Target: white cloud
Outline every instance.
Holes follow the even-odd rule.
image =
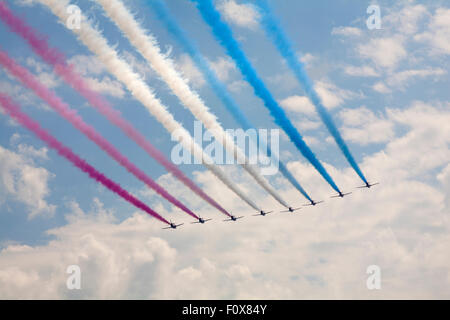
[[[7,92],[11,98],[12,98],[19,103],[25,106],[32,105],[39,105],[38,99],[31,91],[26,89],[20,85],[11,83],[12,82],[8,81],[2,80],[4,81],[0,81],[0,91],[3,92]],[[6,72],[5,74],[7,74],[9,78],[9,76]]]
[[[192,60],[187,54],[182,54],[184,55],[181,55],[177,62],[177,66],[180,71],[195,88],[199,88],[201,87],[206,83],[202,73],[201,72],[196,66],[194,62]]]
[[[382,82],[376,82],[372,87],[372,89],[380,93],[389,93],[392,91]]]
[[[28,216],[32,218],[39,214],[46,215],[54,214],[55,206],[47,203],[46,198],[50,192],[48,185],[48,181],[53,175],[44,168],[34,166],[33,160],[29,156],[46,157],[46,149],[42,149],[38,150],[32,147],[19,146],[19,153],[6,149],[0,146],[0,202],[4,202],[8,199],[13,199],[26,205],[29,210]]]
[[[237,71],[235,65],[231,60],[227,58],[220,57],[215,61],[211,61],[210,63],[211,67],[215,72],[217,76],[220,80],[225,82],[229,80],[236,72]]]
[[[69,59],[69,61],[74,67],[77,72],[84,77],[84,79],[89,85],[90,89],[103,94],[118,98],[123,98],[125,95],[125,91],[122,84],[118,81],[105,74],[106,70],[103,65],[95,56],[89,55],[76,55]],[[139,68],[140,73],[145,71],[147,69]],[[126,55],[128,61],[131,61],[130,55]]]
[[[449,208],[450,206],[450,164],[448,164],[436,177],[437,179],[440,183],[445,193],[446,191],[446,207]]]
[[[280,89],[288,92],[298,88],[299,84],[297,79],[294,74],[290,71],[288,69],[288,71],[272,74],[266,77],[267,81],[269,82]]]
[[[113,212],[95,200],[91,212],[85,213],[76,202],[69,203],[70,212],[67,225],[50,230],[53,239],[45,245],[6,244],[0,254],[0,298],[125,298],[180,299],[296,299],[300,298],[389,299],[417,298],[440,299],[450,296],[450,258],[447,253],[450,243],[448,214],[450,201],[450,171],[448,161],[450,157],[450,118],[448,104],[417,102],[402,109],[387,109],[384,116],[364,107],[338,112],[346,129],[356,130],[349,137],[358,143],[386,142],[381,151],[364,157],[359,163],[368,179],[382,183],[369,190],[359,190],[344,199],[330,200],[314,208],[304,208],[299,215],[274,214],[265,218],[247,217],[234,224],[220,223],[222,216],[167,175],[158,179],[199,214],[214,220],[196,228],[188,224],[172,232],[162,231],[158,222],[141,213],[129,212],[129,218],[119,222],[114,220]],[[315,170],[295,153],[295,161],[288,162],[288,167],[314,199],[328,199],[332,191]],[[216,200],[230,210],[247,216],[253,213],[209,172],[194,172],[195,180]],[[264,208],[277,210],[281,208],[236,167],[225,167],[232,179]],[[351,190],[361,182],[350,168],[339,169],[324,161],[324,166],[343,190]],[[288,110],[314,115],[314,108],[306,97],[292,96],[280,102]],[[82,272],[82,291],[66,290],[66,267],[72,264],[80,265]],[[366,287],[366,267],[372,264],[380,265],[382,272],[382,290],[369,291]],[[281,193],[289,203],[301,205],[304,200],[281,176],[272,177]],[[338,106],[356,95],[346,90],[343,95],[336,86],[325,84],[326,93],[335,95],[326,103]],[[190,218],[173,209],[163,210],[157,197],[149,196],[151,206],[177,222],[188,222]],[[398,77],[401,85],[421,75],[408,73]],[[29,151],[13,153],[19,158],[36,153]],[[317,143],[317,138],[306,136],[308,143]],[[385,77],[379,84],[387,89]],[[429,70],[425,67],[411,70]]]
[[[317,121],[313,121],[305,119],[302,120],[297,122],[297,126],[300,130],[301,132],[309,130],[317,129],[321,124],[321,122]]]
[[[434,79],[436,79],[443,75],[447,74],[446,70],[439,68],[429,68],[425,69],[416,69],[406,70],[399,72],[397,72],[390,76],[388,78],[386,81],[389,87],[400,88],[400,89],[404,88],[410,82],[416,79],[421,78],[431,77]]]
[[[42,84],[48,88],[54,88],[60,85],[61,82],[53,72],[52,74],[51,68],[47,65],[43,63],[36,61],[34,58],[28,57],[26,61],[26,64],[30,67],[35,70],[36,74],[35,75]]]
[[[372,89],[380,93],[390,93],[394,90],[404,90],[408,85],[414,81],[417,81],[423,78],[431,77],[433,81],[438,81],[443,75],[448,74],[446,70],[439,68],[429,68],[425,69],[415,69],[405,70],[393,73],[387,76],[385,80],[376,82],[372,87]]]
[[[303,64],[308,65],[314,62],[314,61],[318,58],[313,55],[309,53],[305,53],[305,54],[298,53],[300,60]]]
[[[398,172],[396,174],[399,178],[412,177],[417,177],[434,168],[447,164],[450,157],[450,151],[448,145],[450,141],[450,115],[448,111],[448,104],[442,106],[438,104],[434,106],[419,101],[412,104],[413,105],[405,110],[395,109],[387,109],[387,118],[400,126],[409,128],[409,131],[403,136],[392,140],[387,146],[383,152],[373,156],[371,161],[368,161],[367,165],[387,171],[391,170],[390,168],[395,167]]]
[[[280,105],[286,109],[290,111],[302,113],[310,115],[314,115],[315,113],[315,108],[313,104],[311,102],[306,96],[301,96],[295,95],[286,98],[280,101]]]
[[[449,227],[446,217],[445,197],[441,190],[421,181],[417,176],[442,165],[449,157],[425,166],[414,166],[424,160],[431,151],[427,137],[439,142],[436,146],[448,150],[448,134],[430,121],[440,115],[444,124],[449,113],[418,102],[407,110],[396,110],[389,114],[397,122],[410,124],[410,130],[404,135],[394,138],[383,152],[367,157],[361,164],[369,177],[380,179],[382,184],[368,191],[354,192],[352,196],[341,201],[328,201],[320,206],[308,209],[301,215],[275,214],[264,219],[243,220],[233,225],[219,222],[220,217],[199,228],[187,226],[174,232],[164,232],[156,221],[143,214],[134,213],[122,222],[111,221],[111,214],[97,201],[92,212],[86,214],[72,201],[68,225],[48,231],[55,239],[43,246],[8,245],[0,252],[0,297],[5,298],[83,298],[230,299],[358,298],[441,298],[449,295],[450,281],[446,250],[450,244]],[[330,194],[330,189],[310,166],[297,161],[287,164],[293,174],[301,179],[307,189],[313,188],[315,198],[322,199]],[[248,213],[233,196],[229,198],[226,189],[207,172],[197,172],[197,180],[215,198],[233,211]],[[78,264],[82,272],[82,291],[68,291],[65,286],[67,265]],[[366,267],[372,264],[380,265],[382,272],[382,290],[375,292],[366,289]],[[345,190],[357,183],[351,169],[339,170],[325,163],[326,168]],[[299,193],[283,184],[283,195],[290,200],[298,199]],[[252,183],[241,179],[238,170],[233,169],[232,175],[245,189],[252,188]],[[215,218],[218,213],[203,205],[199,210],[199,214]],[[258,199],[264,207],[273,208],[273,203],[258,193]],[[356,124],[364,120],[363,116],[349,117],[349,123]],[[404,168],[403,157],[408,157],[408,162],[416,169]],[[178,212],[175,217],[177,221],[184,220]],[[446,181],[444,170],[439,181]],[[175,188],[175,192],[187,193]]]
[[[258,11],[254,5],[246,3],[240,4],[233,0],[224,0],[218,4],[218,8],[221,12],[226,20],[239,26],[253,29],[259,26],[260,15]]]
[[[238,93],[245,89],[251,90],[249,89],[251,89],[249,85],[246,81],[242,80],[235,80],[237,81],[233,81],[227,86],[228,90],[229,90],[233,92]]]
[[[67,62],[73,65],[77,72],[83,75],[99,75],[106,71],[103,65],[95,56],[91,55],[75,55],[70,58]]]
[[[351,36],[359,36],[363,33],[362,32],[359,28],[353,27],[346,27],[340,26],[342,27],[335,27],[333,28],[331,33],[332,35]]]
[[[328,81],[316,81],[315,88],[318,94],[322,101],[324,106],[330,109],[335,108],[341,105],[348,100],[355,99],[359,95],[351,91],[339,88],[334,84]],[[316,114],[315,108],[314,106],[308,97],[304,96],[293,95],[288,97],[284,99],[279,102],[281,106],[290,111],[297,112],[313,116]]]
[[[404,110],[389,110],[385,119],[407,127],[406,132],[390,139],[385,149],[367,157],[360,163],[368,178],[382,182],[378,187],[357,192],[342,200],[328,201],[299,215],[275,214],[262,219],[248,217],[235,224],[221,223],[219,213],[204,204],[197,207],[199,215],[216,218],[199,228],[185,226],[171,233],[160,230],[160,224],[144,214],[135,213],[121,222],[114,221],[112,213],[96,199],[91,213],[85,213],[72,201],[67,225],[48,231],[55,238],[43,246],[6,245],[0,254],[0,298],[85,298],[232,299],[359,298],[377,299],[444,298],[450,294],[450,278],[448,248],[450,244],[448,213],[448,192],[440,187],[448,182],[448,172],[450,120],[447,106],[435,106],[417,102]],[[216,199],[228,209],[245,214],[252,213],[207,171],[195,173],[196,180]],[[317,200],[330,196],[330,188],[311,166],[299,161],[291,161],[287,166]],[[255,190],[253,183],[236,168],[226,168],[227,172],[265,208],[279,208],[260,190]],[[324,162],[327,169],[343,190],[349,190],[360,182],[350,168],[339,170]],[[82,291],[68,291],[65,286],[67,265],[78,264],[82,272]],[[382,272],[382,290],[374,292],[366,289],[366,267],[373,264],[380,265]],[[344,116],[346,123],[355,126],[377,120],[366,109]],[[288,202],[299,203],[299,193],[280,178],[280,188]],[[172,212],[167,214],[172,220],[187,222],[187,216]],[[184,194],[183,200],[191,206],[185,190],[174,188],[175,196]],[[429,172],[441,171],[430,180]],[[163,180],[170,185],[170,176],[166,175]],[[152,201],[153,208],[160,205]]]
[[[337,107],[341,105],[346,101],[356,98],[358,95],[351,91],[339,88],[334,84],[330,82],[326,81],[317,81],[315,85],[316,90],[318,94],[322,100],[324,106],[330,109]]]
[[[365,107],[363,107],[356,109],[345,109],[340,112],[339,115],[345,125],[342,129],[344,138],[349,141],[356,142],[362,145],[366,145],[372,143],[381,143],[390,141],[394,136],[394,126],[393,122],[383,118],[383,117],[375,115],[372,111]]]
[[[123,51],[123,57],[126,62],[131,66],[133,70],[137,73],[144,79],[152,77],[156,77],[156,73],[151,67],[149,63],[145,60],[139,58],[135,56],[135,55],[128,51]],[[166,54],[170,54],[170,52]]]
[[[407,53],[404,47],[403,43],[403,39],[400,37],[388,37],[384,38],[376,38],[372,39],[367,43],[361,44],[356,48],[361,57],[367,59],[371,60],[378,68],[385,68],[392,69],[396,67],[401,60],[407,56]]]
[[[100,79],[88,77],[85,77],[90,89],[103,94],[109,95],[114,97],[121,98],[125,96],[125,91],[122,84],[108,76],[104,76],[104,77]]]
[[[438,8],[435,12],[430,21],[427,29],[423,32],[415,36],[415,40],[426,43],[431,46],[431,53],[436,54],[450,54],[450,9],[444,8]]]
[[[371,67],[369,66],[355,67],[357,66],[345,66],[344,71],[347,75],[359,77],[378,77],[379,73]]]
[[[406,4],[402,9],[395,8],[390,10],[389,14],[383,17],[382,16],[383,25],[386,25],[395,32],[401,33],[406,35],[410,35],[416,33],[419,28],[419,24],[428,14],[428,10],[424,5],[418,4],[413,4],[411,1],[411,4]]]
[[[48,160],[48,149],[45,147],[38,149],[30,145],[24,144],[22,143],[17,145],[17,149],[18,153],[24,156],[24,157],[44,160]]]

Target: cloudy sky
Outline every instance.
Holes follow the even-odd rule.
[[[301,209],[297,214],[275,213],[266,217],[250,217],[254,212],[201,165],[180,165],[181,169],[223,206],[235,214],[248,216],[236,223],[222,223],[223,216],[166,173],[164,169],[92,108],[56,75],[21,39],[0,22],[0,46],[48,86],[148,174],[202,216],[214,219],[204,225],[186,225],[174,231],[161,230],[161,223],[136,209],[88,178],[4,114],[0,112],[0,298],[112,298],[195,299],[248,298],[252,299],[369,298],[450,298],[450,95],[449,91],[450,9],[446,1],[293,1],[270,1],[276,14],[294,44],[325,105],[330,111],[363,171],[370,181],[379,181],[380,185],[368,190],[354,188],[362,183],[345,160],[291,72],[260,26],[258,13],[250,1],[218,0],[214,4],[220,10],[262,78],[342,190],[354,193],[343,199],[329,199],[334,192],[281,132],[280,157],[315,200],[327,200],[318,207]],[[96,91],[100,92],[168,157],[175,143],[164,129],[131,95],[48,9],[32,0],[7,0],[8,5],[31,25],[47,36],[51,45],[63,51]],[[190,218],[156,195],[98,148],[0,67],[0,91],[8,93],[21,104],[25,112],[78,154],[166,217],[178,222],[190,222]],[[223,49],[216,41],[191,1],[171,0],[166,2],[179,23],[195,42],[246,114],[258,128],[277,128],[269,114]],[[192,133],[195,120],[105,15],[100,6],[90,0],[73,1],[102,31],[109,41],[145,80],[178,121]],[[188,56],[166,30],[149,7],[140,1],[125,1],[145,28],[150,31],[226,129],[239,127],[216,96]],[[278,211],[283,208],[237,166],[223,166],[227,173],[262,208]],[[305,203],[304,198],[279,174],[267,178],[293,207]],[[381,29],[369,30],[366,25],[367,7],[375,3],[381,8]],[[68,265],[78,265],[81,270],[81,290],[67,290]],[[372,265],[380,266],[381,289],[367,290],[367,268]]]

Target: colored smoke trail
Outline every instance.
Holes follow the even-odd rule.
[[[156,160],[178,179],[208,203],[220,211],[225,212],[227,211],[204,192],[175,165],[169,160],[157,149],[139,132],[135,129],[131,123],[126,120],[98,93],[90,89],[87,83],[75,70],[73,66],[67,64],[64,54],[56,49],[50,47],[46,39],[40,35],[24,21],[12,13],[5,3],[0,2],[0,17],[13,31],[23,38],[40,57],[49,64],[53,66],[55,72],[60,76],[84,97],[101,113],[110,121],[117,126],[131,139],[135,142],[152,157]]]
[[[251,129],[257,130],[256,129],[242,111],[236,102],[228,92],[226,88],[218,78],[207,61],[196,46],[193,41],[191,41],[175,20],[164,2],[160,0],[148,0],[145,2],[152,7],[159,19],[163,22],[167,29],[182,46],[199,68],[205,77],[208,83],[227,109],[238,123],[246,130]],[[279,164],[279,170],[296,189],[307,199],[311,201],[310,197],[300,184],[281,161],[274,160]],[[273,158],[277,158],[277,155],[273,154],[269,146],[265,143],[267,146],[267,155]],[[257,143],[255,140],[253,143]],[[262,139],[261,135],[259,138]]]
[[[119,57],[117,51],[110,46],[104,36],[97,29],[93,27],[89,20],[81,13],[81,18],[82,28],[75,28],[71,30],[86,47],[95,54],[98,59],[102,62],[108,71],[124,84],[128,90],[164,127],[173,137],[201,163],[209,170],[241,199],[254,209],[260,211],[259,207],[229,178],[221,168],[214,164],[214,162],[194,140],[187,130],[178,122],[154,94],[152,90],[132,68],[129,64]],[[69,3],[67,0],[36,0],[44,5],[65,24],[70,15],[66,10]],[[220,211],[228,216],[231,215],[226,211]]]
[[[273,14],[266,0],[256,1],[256,5],[261,9],[262,17],[261,21],[267,34],[272,40],[275,45],[288,64],[288,65],[302,86],[307,95],[315,107],[318,114],[332,136],[349,163],[361,179],[366,183],[368,182],[355,160],[335,124],[331,116],[323,104],[315,89],[311,80],[307,74],[303,64],[297,55],[290,40],[285,33],[280,24]]]
[[[231,29],[224,23],[220,14],[214,7],[211,0],[191,0],[195,3],[200,12],[204,20],[211,28],[213,33],[216,38],[226,50],[228,54],[232,57],[238,67],[245,78],[252,86],[255,94],[263,100],[264,104],[269,110],[275,121],[284,131],[302,154],[315,168],[336,192],[341,192],[334,181],[312,151],[304,141],[302,136],[294,126],[287,116],[285,112],[278,104],[272,95],[258,75],[238,43],[234,38]]]
[[[79,115],[57,96],[53,92],[48,89],[32,74],[28,70],[17,64],[14,60],[10,58],[6,52],[0,50],[0,64],[14,76],[23,84],[30,89],[76,128],[84,134],[121,165],[128,171],[167,200],[196,219],[199,217],[178,200],[174,197],[136,166],[117,149],[96,131],[93,127],[86,123]]]
[[[257,169],[250,165],[245,153],[237,146],[231,136],[226,132],[218,121],[216,117],[210,110],[198,94],[190,88],[187,82],[174,67],[172,60],[162,53],[156,38],[141,26],[123,3],[121,0],[96,0],[101,4],[107,15],[118,27],[122,31],[124,35],[137,50],[147,61],[169,87],[182,103],[196,118],[202,122],[205,126],[224,147],[247,172],[254,178],[257,183],[285,207],[289,207],[279,194],[259,172]]]
[[[58,154],[70,161],[73,165],[89,175],[89,176],[139,209],[143,210],[150,215],[167,224],[171,224],[167,220],[125,190],[118,184],[108,178],[93,167],[84,160],[75,154],[67,147],[62,144],[45,130],[36,122],[20,111],[20,107],[13,102],[8,96],[0,93],[0,104],[6,112],[23,126],[34,133],[39,138],[47,144],[51,148],[57,151]]]

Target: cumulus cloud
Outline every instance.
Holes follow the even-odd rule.
[[[330,109],[337,107],[343,104],[345,101],[357,98],[359,95],[349,90],[339,88],[334,84],[328,81],[317,81],[316,85],[315,83],[316,90],[318,94],[322,100],[324,106]]]
[[[360,29],[367,37],[350,37],[344,39],[361,60],[362,66],[345,66],[343,70],[345,74],[352,76],[377,78],[375,82],[370,85],[373,90],[382,94],[392,93],[396,90],[404,90],[413,82],[429,78],[434,82],[442,79],[447,73],[446,69],[437,66],[431,58],[444,55],[450,51],[446,50],[450,37],[449,25],[450,9],[443,7],[432,9],[428,6],[409,1],[405,1],[386,8],[382,17],[383,21],[383,30],[376,32]],[[332,34],[339,34],[339,30],[345,30],[346,26],[333,29]],[[417,44],[425,44],[426,48]],[[441,60],[438,65],[442,65]]]
[[[95,56],[91,55],[74,55],[67,61],[72,64],[77,71],[78,72],[83,75],[98,75],[104,73],[105,69],[103,65]]]
[[[201,71],[197,68],[195,64],[192,60],[187,54],[182,54],[184,55],[181,55],[177,62],[177,67],[185,77],[186,77],[190,84],[192,84],[195,88],[199,88],[203,86],[206,82]]]
[[[435,12],[430,21],[426,30],[419,34],[415,35],[415,40],[420,42],[424,42],[431,46],[431,53],[436,54],[442,54],[446,55],[450,54],[450,9],[446,8],[438,8]]]
[[[357,66],[348,66],[344,68],[344,71],[347,75],[359,77],[378,77],[379,73],[373,68],[369,66],[355,67]]]
[[[32,147],[22,145],[18,145],[19,153],[15,152],[0,146],[0,171],[1,175],[0,184],[0,202],[5,203],[6,200],[12,199],[21,203],[25,204],[29,211],[28,218],[32,218],[38,215],[52,215],[55,210],[55,206],[48,203],[46,199],[50,192],[48,185],[49,179],[53,176],[50,172],[44,168],[35,166],[32,157],[46,158],[46,149],[42,149],[38,150]]]
[[[342,129],[343,135],[346,140],[358,143],[362,145],[366,145],[372,143],[380,143],[390,141],[394,136],[394,126],[393,122],[388,120],[381,116],[378,116],[366,107],[362,107],[357,109],[346,109],[341,111],[339,115],[343,122],[344,126]]]
[[[386,84],[380,81],[372,85],[372,89],[380,93],[390,93],[391,91],[386,85]]]
[[[253,29],[259,26],[260,15],[258,11],[254,5],[247,3],[240,4],[233,0],[225,0],[219,3],[218,8],[221,12],[226,20],[239,26]]]
[[[292,111],[306,114],[310,115],[314,115],[315,113],[315,108],[313,104],[311,102],[306,96],[301,96],[295,95],[286,98],[280,101],[280,105],[286,109],[290,111]]]
[[[158,181],[200,215],[214,220],[196,228],[188,224],[172,232],[162,231],[159,222],[138,211],[116,212],[94,198],[91,210],[84,211],[74,200],[58,210],[68,218],[66,225],[48,230],[53,239],[46,244],[35,245],[16,243],[5,244],[0,252],[0,298],[136,298],[169,299],[260,299],[337,298],[360,299],[445,298],[450,295],[450,259],[447,253],[450,243],[448,214],[450,202],[450,171],[448,161],[450,157],[450,120],[448,103],[418,101],[399,108],[388,108],[379,113],[368,107],[338,111],[344,136],[352,142],[362,145],[380,142],[379,151],[361,157],[358,162],[370,181],[380,181],[380,185],[368,190],[359,190],[344,199],[330,200],[314,208],[304,208],[299,215],[274,214],[265,218],[247,216],[254,213],[208,171],[193,172],[196,182],[227,209],[247,217],[234,224],[221,223],[222,216],[169,175],[161,176]],[[314,199],[329,199],[332,191],[319,174],[297,154],[289,156],[288,167]],[[388,79],[395,74],[384,72],[383,68],[394,69],[407,57],[377,61],[377,55],[364,57],[374,65],[347,69],[349,75],[378,77],[378,90],[388,90]],[[264,208],[278,210],[279,206],[234,165],[224,168],[238,185]],[[20,178],[21,174],[15,163],[23,163],[36,169],[36,165],[21,159],[29,157],[45,160],[46,150],[18,146],[16,151],[7,150],[5,161],[0,157],[0,169],[5,164],[20,173],[12,175],[1,173],[2,178]],[[280,102],[287,110],[300,113],[312,119],[302,119],[295,124],[313,129],[317,124],[314,108],[305,96],[290,96]],[[328,82],[321,82],[321,96],[329,107],[335,107],[358,96],[354,92],[340,89]],[[350,168],[337,167],[323,161],[324,165],[342,190],[351,190],[361,182]],[[162,203],[157,195],[134,191],[154,208],[176,222],[191,222],[189,217]],[[415,79],[441,76],[437,68],[408,68],[394,80],[394,85],[405,86]],[[290,204],[301,205],[304,200],[280,175],[269,178]],[[75,264],[81,267],[82,290],[66,290],[67,266]],[[366,288],[367,266],[379,265],[382,272],[382,289],[370,291]],[[306,141],[316,148],[324,145],[324,141],[314,136],[305,136]],[[420,20],[425,14],[418,9],[405,21]],[[405,23],[406,32],[414,32],[418,25]],[[404,51],[407,46],[406,42],[401,44]],[[127,217],[120,221],[116,216]],[[390,26],[383,20],[383,27]],[[282,150],[283,157],[289,151]]]
[[[367,43],[359,45],[357,49],[360,56],[373,62],[377,67],[382,68],[392,68],[396,67],[401,60],[407,56],[407,52],[404,47],[403,43],[403,39],[399,37],[388,37],[386,38],[376,38],[372,39]]]
[[[186,226],[174,232],[164,232],[158,222],[142,213],[131,211],[128,218],[118,221],[114,219],[114,211],[108,210],[96,199],[90,212],[85,213],[75,202],[69,203],[68,224],[48,231],[55,239],[44,245],[9,244],[0,253],[0,298],[148,298],[179,299],[234,298],[238,299],[323,298],[446,298],[450,293],[449,257],[446,253],[450,244],[448,213],[448,193],[441,187],[448,182],[450,122],[447,105],[416,102],[405,109],[389,109],[385,118],[406,128],[390,139],[382,150],[363,159],[361,166],[370,179],[376,179],[382,183],[373,189],[358,191],[341,201],[327,201],[319,207],[305,209],[302,215],[274,214],[263,219],[247,217],[236,224],[221,223],[219,213],[206,205],[197,203],[198,214],[215,219],[197,228]],[[331,190],[309,164],[296,160],[288,163],[288,167],[317,200],[328,198]],[[195,172],[195,179],[215,198],[230,210],[246,214],[254,213],[239,202],[208,172]],[[253,186],[252,182],[235,167],[226,167],[227,172],[265,208],[277,208],[277,204]],[[326,168],[345,191],[360,183],[350,168],[339,169],[325,162]],[[81,267],[82,289],[70,291],[66,287],[66,267],[75,264]],[[366,288],[367,267],[374,264],[380,266],[382,273],[382,289],[371,291]],[[344,115],[346,125],[357,126],[374,115],[363,109]],[[276,182],[289,202],[298,203],[300,194],[279,177]],[[189,217],[172,210],[167,216],[177,221],[188,222]],[[175,183],[170,176],[163,176],[161,183]],[[183,194],[184,190],[175,188],[173,192]],[[184,195],[188,204],[191,197]],[[160,204],[152,201],[153,208]]]
[[[122,84],[108,75],[106,75],[106,70],[103,65],[95,56],[89,55],[75,55],[68,60],[75,67],[76,71],[84,77],[92,90],[117,98],[123,98],[125,95],[125,91]],[[126,57],[128,61],[134,61],[129,53]],[[138,68],[140,72],[144,72],[146,68]]]
[[[30,57],[26,59],[26,63],[28,67],[29,67],[36,72],[36,76],[42,84],[49,88],[54,88],[60,85],[61,81],[58,79],[56,75],[52,73],[51,68],[47,65],[41,62],[39,62],[33,58]]]
[[[233,61],[228,58],[220,57],[215,60],[216,61],[211,61],[210,64],[212,69],[213,69],[217,76],[220,80],[225,82],[229,80],[234,76],[236,75],[237,71],[237,70]]]
[[[0,80],[0,92],[6,92],[16,101],[26,106],[31,105],[39,105],[38,98],[31,92],[20,85],[8,80]],[[4,71],[0,70],[0,74]],[[9,78],[9,74],[5,73]]]
[[[389,12],[386,16],[382,18],[384,23],[390,28],[394,29],[395,33],[396,31],[405,35],[411,35],[415,33],[419,30],[420,24],[429,14],[428,10],[425,5],[419,4],[414,4],[414,2],[405,2],[400,4],[403,7],[399,8],[390,8]]]
[[[345,101],[354,99],[358,97],[359,95],[349,90],[339,88],[334,84],[328,81],[318,81],[315,85],[316,90],[323,103],[324,106],[330,109],[335,108],[343,104]],[[315,117],[316,113],[314,106],[308,97],[296,95],[292,95],[279,101],[280,105],[287,110]]]
[[[97,78],[87,77],[85,79],[92,90],[117,98],[121,98],[125,96],[125,91],[122,84],[108,76],[105,76],[100,79]]]
[[[381,93],[387,93],[392,91],[392,89],[403,90],[411,83],[415,81],[419,80],[423,78],[432,78],[432,81],[436,81],[440,79],[443,75],[447,74],[447,71],[441,68],[429,68],[425,69],[414,69],[406,70],[394,73],[386,78],[385,83],[379,82],[374,85],[373,89]]]
[[[297,123],[298,128],[303,132],[304,131],[316,129],[321,125],[321,122],[317,121],[307,120],[309,119],[305,119],[300,121]]]
[[[348,27],[350,26],[345,27],[341,26],[342,27],[334,27],[331,32],[332,35],[351,36],[359,36],[363,33],[362,32],[359,28],[353,27]]]

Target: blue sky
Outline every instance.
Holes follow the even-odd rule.
[[[370,181],[379,180],[382,184],[372,191],[358,192],[346,201],[327,201],[333,192],[282,133],[280,147],[281,157],[312,197],[327,200],[321,208],[304,209],[304,215],[245,219],[237,228],[219,223],[222,217],[166,174],[165,170],[91,107],[44,64],[21,39],[0,22],[0,42],[3,49],[29,69],[143,170],[201,214],[218,220],[199,228],[190,225],[176,233],[159,231],[161,225],[92,181],[3,114],[0,119],[0,289],[0,297],[76,297],[225,298],[250,298],[357,297],[360,293],[370,298],[433,297],[448,298],[450,293],[441,281],[449,282],[448,259],[441,256],[450,244],[448,219],[450,179],[449,158],[449,24],[450,10],[445,1],[380,1],[382,30],[368,30],[366,25],[368,1],[269,1],[299,53],[325,105],[329,109],[356,159]],[[306,99],[300,86],[258,23],[258,15],[250,1],[219,0],[214,2],[231,27],[259,74],[341,188],[350,191],[360,183]],[[169,158],[174,143],[167,132],[95,58],[51,12],[37,0],[6,1],[11,9],[47,37],[52,45],[63,51],[85,77],[142,133]],[[167,217],[184,223],[189,218],[155,195],[39,99],[0,69],[0,90],[11,94],[30,115],[83,158]],[[166,2],[179,23],[211,63],[245,113],[258,128],[277,128],[261,101],[256,97],[190,1],[172,0]],[[145,80],[178,121],[192,133],[195,120],[93,0],[73,1],[94,22],[108,40]],[[156,37],[163,51],[167,52],[226,129],[238,127],[186,55],[143,1],[124,1],[145,28]],[[181,169],[228,209],[247,215],[254,213],[200,165],[181,165]],[[79,264],[89,278],[96,276],[102,263],[112,263],[114,267],[77,294],[64,289],[65,265]],[[237,166],[226,166],[226,171],[248,194],[265,208],[279,210],[281,206],[271,199]],[[209,274],[211,284],[196,292],[166,287],[159,279],[165,279],[163,265],[169,265],[174,278],[200,285],[199,275]],[[365,289],[365,267],[370,264],[380,264],[389,280],[378,294]],[[293,207],[304,203],[304,199],[279,175],[267,178]],[[14,273],[13,265],[29,290],[22,290],[5,276]],[[125,269],[128,278],[108,286],[101,282],[116,276]],[[260,262],[274,259],[286,262],[281,268],[269,263],[264,269]],[[413,284],[421,267],[429,279]],[[34,262],[42,251],[48,254],[48,264]],[[44,280],[51,283],[46,294],[36,290]],[[117,258],[134,247],[129,257],[129,265]],[[148,290],[137,286],[136,279],[152,284]],[[153,272],[143,277],[141,268],[150,267]]]

